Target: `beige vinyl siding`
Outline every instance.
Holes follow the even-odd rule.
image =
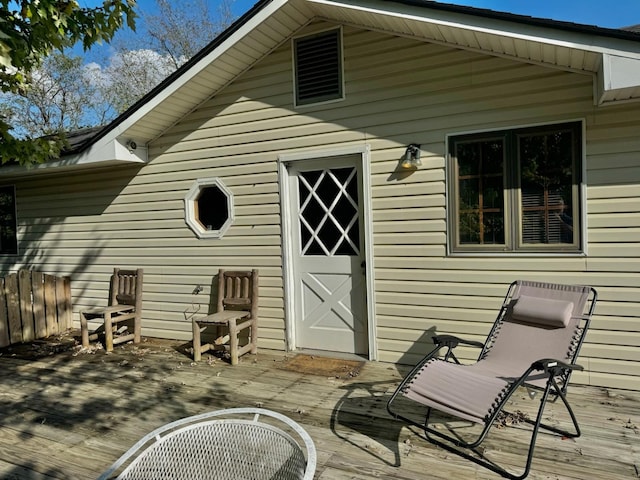
[[[412,363],[430,349],[429,333],[451,333],[482,341],[486,337],[509,283],[518,278],[594,285],[600,292],[600,302],[580,360],[589,370],[575,375],[574,382],[640,389],[640,323],[637,319],[640,295],[640,208],[637,184],[640,180],[640,112],[635,104],[604,108],[593,106],[593,77],[373,32],[344,27],[345,101],[294,108],[290,45],[288,41],[152,143],[148,166],[22,179],[17,183],[22,263],[53,273],[71,274],[75,310],[106,301],[108,275],[114,266],[145,267],[143,335],[190,339],[189,314],[208,311],[212,279],[218,268],[260,268],[260,348],[285,349],[278,155],[368,145],[371,150],[371,180],[377,349],[380,361]],[[586,122],[588,256],[447,256],[445,141],[446,135],[582,119]],[[235,220],[223,239],[198,240],[184,222],[183,197],[197,178],[219,177],[234,195]],[[412,175],[397,171],[400,158],[409,142],[421,144],[423,166]],[[198,283],[206,287],[199,296],[190,294]],[[473,358],[476,352],[468,348],[462,357]]]

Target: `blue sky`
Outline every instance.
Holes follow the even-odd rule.
[[[442,2],[488,9],[525,15],[597,26],[611,28],[618,28],[640,24],[640,0],[634,0],[491,0],[463,0],[452,2]]]
[[[461,0],[457,1],[442,2],[488,9],[525,15],[542,18],[547,18],[609,28],[618,28],[640,24],[640,0],[494,0]]]
[[[611,28],[619,28],[632,25],[640,24],[640,0],[463,0],[440,2],[482,8],[531,16],[572,22]],[[235,0],[233,8],[236,14],[242,14],[256,2],[252,0]],[[153,4],[153,0],[139,0],[139,5]]]
[[[619,28],[632,25],[640,24],[640,0],[456,0],[450,0],[442,3],[446,3],[476,7],[531,16],[572,22],[611,28]],[[257,0],[235,0],[233,4],[233,11],[238,16],[242,14],[255,4]],[[154,0],[137,0],[141,9],[153,8]],[[80,4],[93,5],[103,2],[96,0],[81,0]],[[217,0],[209,0],[214,4]]]

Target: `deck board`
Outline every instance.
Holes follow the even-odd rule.
[[[354,378],[344,379],[299,373],[280,368],[288,355],[261,351],[258,356],[245,355],[235,368],[220,360],[193,363],[179,346],[157,340],[137,346],[121,345],[111,354],[101,352],[78,354],[72,349],[41,358],[20,358],[4,348],[0,356],[0,479],[86,479],[95,478],[144,434],[172,420],[216,409],[241,406],[269,408],[289,416],[305,427],[315,441],[318,452],[317,480],[382,478],[394,480],[441,479],[496,479],[500,476],[421,440],[408,428],[389,417],[385,409],[387,399],[407,369],[376,362],[367,363]],[[563,480],[593,478],[608,480],[640,478],[640,393],[572,385],[568,393],[582,427],[583,436],[573,441],[541,433],[529,478]],[[521,425],[493,430],[486,442],[485,455],[505,465],[520,466],[529,436]],[[529,413],[536,405],[525,395],[516,395],[510,408]],[[560,418],[561,405],[551,405],[547,415],[552,422]]]

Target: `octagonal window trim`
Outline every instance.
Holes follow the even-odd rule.
[[[234,208],[233,195],[230,191],[219,178],[204,178],[195,180],[185,197],[185,220],[190,229],[201,239],[210,238],[222,238],[235,219],[234,214]],[[199,203],[198,201],[206,189],[216,187],[223,196],[226,203],[227,213],[227,218],[217,229],[206,225],[200,220]],[[211,208],[216,208],[216,205],[212,205]]]

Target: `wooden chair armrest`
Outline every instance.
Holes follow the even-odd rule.
[[[83,314],[95,315],[99,315],[109,313],[111,314],[116,313],[121,313],[131,311],[136,308],[132,305],[114,305],[112,306],[102,307],[92,308],[94,309],[83,310]]]
[[[236,320],[247,317],[252,313],[248,311],[240,311],[227,310],[211,314],[199,319],[194,320],[200,324],[208,324],[225,323],[232,319],[236,319]]]

